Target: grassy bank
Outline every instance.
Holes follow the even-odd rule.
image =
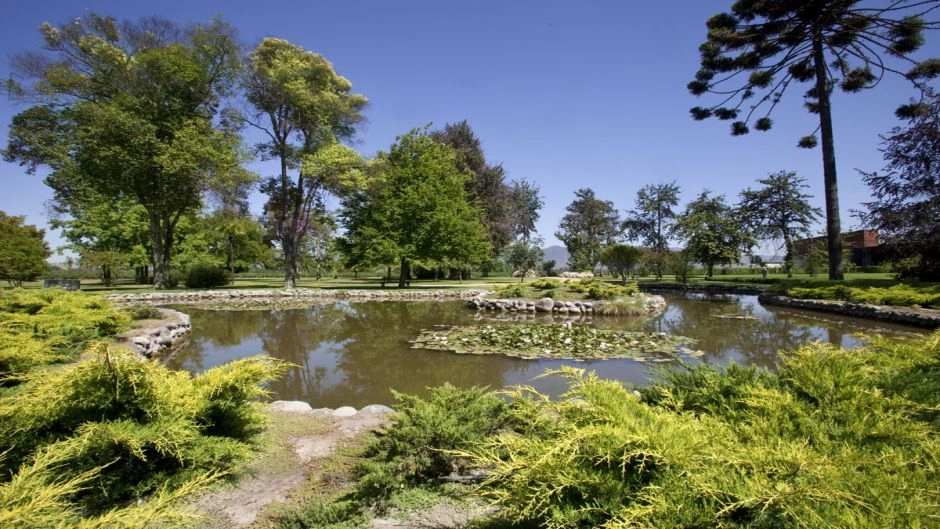
[[[870,338],[868,346],[850,351],[817,343],[783,355],[776,373],[732,366],[724,370],[709,366],[662,371],[657,382],[638,391],[579,370],[565,368],[555,374],[569,379],[569,392],[555,401],[523,386],[498,398],[479,389],[436,388],[428,399],[400,396],[390,428],[376,440],[359,470],[357,489],[334,502],[301,507],[288,527],[358,527],[410,491],[445,496],[455,475],[484,480],[479,486],[463,485],[463,494],[475,494],[502,507],[494,517],[476,521],[472,527],[749,528],[833,528],[937,527],[940,475],[940,333],[906,340]]]
[[[31,291],[14,290],[0,293],[0,463],[0,527],[111,527],[180,526],[192,516],[173,507],[176,501],[215,480],[252,453],[252,438],[265,424],[255,402],[264,392],[262,385],[282,373],[283,365],[270,359],[257,357],[221,366],[196,377],[142,359],[127,351],[110,349],[107,338],[127,326],[131,316],[96,296],[51,290]]]

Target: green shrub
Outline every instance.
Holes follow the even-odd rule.
[[[219,266],[208,264],[195,264],[189,268],[184,282],[187,288],[212,288],[226,285],[229,281],[228,272]]]
[[[126,328],[131,321],[126,312],[112,307],[102,297],[62,291],[57,289],[33,290],[14,289],[0,292],[0,385],[10,385],[18,383],[19,379],[35,369],[45,366],[75,360],[90,341],[115,334]]]
[[[145,306],[134,306],[126,309],[132,320],[158,319],[162,317],[162,312],[156,307],[143,305]]]
[[[87,475],[87,486],[73,498],[84,512],[103,512],[130,499],[152,494],[168,483],[178,487],[203,473],[224,470],[250,453],[249,436],[264,424],[264,417],[252,402],[267,392],[260,386],[283,373],[283,363],[262,357],[240,360],[208,371],[194,379],[187,373],[169,370],[160,364],[142,361],[129,351],[113,351],[99,343],[79,362],[54,371],[39,371],[29,376],[13,395],[0,399],[0,475],[14,475],[18,469],[52,453],[56,460],[55,475],[66,482]]]
[[[527,296],[527,288],[519,284],[514,284],[496,290],[494,295],[499,298],[522,298]]]
[[[277,529],[354,529],[362,526],[365,519],[358,504],[350,501],[340,501],[329,503],[315,501],[309,503],[302,508],[296,509],[279,509],[273,516]]]
[[[539,428],[501,432],[463,453],[491,473],[481,492],[502,507],[501,513],[510,519],[548,527],[614,527],[838,528],[935,527],[937,484],[940,479],[940,333],[908,340],[871,338],[868,346],[850,351],[816,343],[783,357],[777,374],[753,368],[700,366],[669,373],[637,397],[621,385],[570,367],[559,371],[571,384],[563,399],[553,401],[528,389],[517,390],[511,410],[520,425],[542,416]]]
[[[562,287],[562,282],[558,280],[541,278],[543,279],[537,279],[529,283],[529,287],[536,290],[549,290],[558,288]]]
[[[493,434],[505,425],[508,419],[506,403],[482,388],[460,389],[446,383],[441,387],[431,388],[427,399],[395,392],[396,410],[385,433],[378,436],[366,453],[370,460],[359,466],[358,497],[380,501],[405,484],[411,484],[434,479],[454,473],[461,473],[467,469],[467,461],[451,451],[465,449]]]

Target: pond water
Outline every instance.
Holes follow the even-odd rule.
[[[559,377],[535,378],[549,369],[570,365],[596,371],[601,377],[645,385],[651,365],[628,359],[582,361],[552,360],[528,360],[491,355],[481,356],[412,349],[410,342],[423,330],[437,325],[510,324],[522,321],[558,322],[571,320],[560,316],[513,313],[504,315],[470,311],[463,302],[350,302],[340,301],[300,308],[266,308],[262,310],[208,310],[192,306],[178,307],[192,317],[193,330],[189,342],[165,363],[171,367],[196,373],[231,360],[264,353],[294,363],[287,376],[270,386],[276,399],[307,401],[314,407],[362,406],[375,403],[394,404],[390,389],[421,395],[426,387],[449,382],[460,387],[529,384],[541,391],[555,396],[566,389]],[[912,328],[806,311],[760,306],[755,296],[667,295],[668,310],[653,319],[592,317],[585,320],[604,328],[666,332],[695,339],[694,347],[706,353],[699,360],[773,367],[777,351],[791,349],[815,340],[853,347],[860,343],[859,333],[903,334],[920,332]]]

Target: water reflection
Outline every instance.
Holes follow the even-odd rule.
[[[562,381],[552,378],[533,379],[546,370],[570,364],[596,371],[602,376],[636,384],[646,383],[648,365],[627,359],[580,362],[555,360],[537,361],[491,356],[462,355],[411,349],[409,342],[423,329],[438,325],[507,324],[533,320],[547,323],[571,319],[546,315],[477,313],[467,310],[462,302],[338,302],[295,309],[220,311],[181,307],[192,316],[193,334],[188,344],[166,363],[172,367],[197,372],[234,359],[264,353],[294,363],[287,376],[271,385],[276,398],[304,400],[317,407],[357,406],[373,403],[392,403],[390,388],[411,393],[424,393],[424,388],[448,382],[465,387],[476,385],[495,387],[529,382],[541,391],[556,395],[565,389]],[[668,310],[654,319],[586,318],[599,327],[666,332],[695,338],[695,347],[705,352],[704,360],[719,363],[733,361],[770,367],[775,363],[777,351],[794,349],[813,340],[856,346],[859,332],[900,333],[918,332],[910,328],[790,309],[764,308],[751,296],[670,296]]]

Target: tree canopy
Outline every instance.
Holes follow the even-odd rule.
[[[57,27],[43,23],[44,53],[26,53],[14,58],[14,68],[29,84],[10,83],[10,93],[39,103],[14,117],[4,158],[24,164],[30,172],[43,165],[51,170],[46,180],[62,210],[74,212],[73,203],[93,203],[92,195],[130,199],[147,209],[155,287],[166,287],[176,225],[183,214],[197,210],[208,178],[240,162],[234,147],[240,140],[216,127],[212,120],[222,99],[232,86],[238,65],[238,50],[232,29],[219,19],[183,30],[167,20],[152,18],[120,24],[112,18],[92,13]]]
[[[763,186],[755,190],[749,188],[741,192],[738,210],[743,220],[757,237],[764,240],[782,239],[785,250],[785,266],[788,276],[792,278],[792,270],[794,254],[794,240],[801,236],[808,236],[814,223],[822,216],[822,210],[811,206],[808,201],[811,196],[802,191],[808,187],[804,178],[799,177],[793,171],[779,171],[757,181]]]
[[[48,269],[46,259],[52,254],[44,238],[44,230],[38,229],[33,225],[26,225],[24,216],[11,216],[0,210],[0,278],[20,287],[23,281],[32,281]]]
[[[938,7],[938,1],[900,0],[877,6],[858,0],[781,1],[775,0],[737,0],[729,12],[716,14],[707,21],[707,40],[700,47],[701,67],[687,87],[692,94],[717,93],[719,102],[713,106],[691,108],[692,117],[697,120],[713,117],[731,121],[731,135],[746,135],[752,126],[761,132],[772,128],[771,114],[793,83],[812,83],[803,95],[808,111],[818,115],[822,147],[830,279],[842,279],[841,229],[830,95],[836,85],[845,92],[856,92],[876,86],[886,74],[893,73],[906,77],[920,90],[926,89],[926,80],[940,75],[940,60],[932,58],[918,63],[912,56],[924,43],[923,30],[937,28],[939,23],[922,18]],[[898,108],[899,115],[910,115],[926,111],[922,104],[916,103]],[[818,141],[814,133],[799,139],[799,147],[815,147]]]
[[[664,272],[665,257],[669,251],[669,241],[675,234],[677,213],[674,208],[678,207],[680,188],[675,182],[663,184],[649,184],[638,190],[635,202],[635,208],[627,212],[624,228],[630,240],[638,240],[658,256],[650,264],[657,278],[661,279]]]
[[[265,38],[249,56],[243,81],[250,108],[246,122],[266,135],[266,141],[256,146],[263,159],[279,161],[279,175],[266,179],[261,190],[269,196],[265,209],[275,231],[285,263],[285,287],[294,288],[298,276],[297,261],[302,241],[314,216],[324,212],[315,209],[322,204],[324,193],[343,191],[361,186],[361,159],[357,152],[341,143],[354,135],[356,125],[363,120],[362,112],[368,101],[363,95],[353,93],[350,81],[336,73],[331,63],[320,55],[281,39]]]
[[[615,275],[620,277],[622,283],[626,284],[627,277],[641,261],[644,253],[638,248],[632,246],[621,244],[612,244],[604,248],[600,255],[600,261]]]
[[[480,263],[491,251],[481,219],[482,211],[468,202],[465,187],[472,174],[463,167],[454,149],[433,140],[424,130],[415,129],[399,138],[387,154],[381,154],[376,162],[380,168],[370,186],[352,193],[344,199],[341,214],[347,232],[339,243],[350,266],[400,264],[399,287],[405,287],[409,283],[411,266],[417,261],[454,265]]]
[[[597,264],[603,247],[614,242],[621,232],[621,222],[616,209],[611,201],[599,200],[592,189],[584,188],[575,191],[575,200],[566,207],[567,212],[562,219],[556,237],[565,244],[570,256],[568,266],[575,270],[592,270]]]
[[[899,260],[906,258],[918,259],[912,271],[923,280],[940,280],[940,96],[932,92],[927,102],[931,110],[911,118],[906,127],[895,127],[882,142],[882,150],[886,164],[882,172],[862,173],[863,179],[872,190],[873,200],[865,204],[867,211],[861,215],[864,220],[879,231],[879,236],[889,256]]]
[[[744,250],[752,246],[752,242],[736,211],[726,201],[724,195],[713,196],[707,189],[688,204],[678,221],[677,233],[686,243],[686,249],[691,257],[705,265],[708,277],[712,277],[714,266],[720,264],[731,264],[737,261]]]

